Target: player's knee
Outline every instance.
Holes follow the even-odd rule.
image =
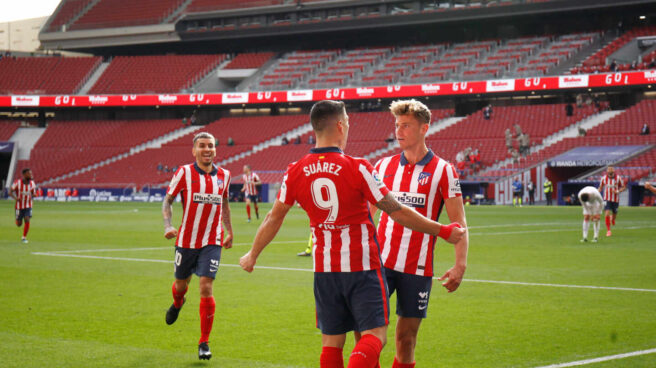
[[[208,277],[201,277],[199,286],[200,296],[204,298],[213,296],[212,295],[212,293],[213,279],[212,279]]]
[[[414,348],[416,344],[417,338],[417,336],[409,331],[404,332],[406,333],[399,334],[397,335],[396,340],[398,346],[406,351],[414,351]]]
[[[20,227],[22,225],[22,221],[17,221],[15,222],[17,227]]]
[[[590,221],[590,215],[584,215],[584,221],[586,221],[586,222]]]

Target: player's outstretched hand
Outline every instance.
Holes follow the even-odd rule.
[[[176,228],[172,227],[167,227],[165,230],[165,231],[164,235],[166,239],[171,239],[177,237],[178,233],[178,231]]]
[[[453,292],[457,290],[462,281],[464,274],[466,268],[462,267],[455,266],[450,269],[446,271],[446,273],[441,277],[437,279],[440,281],[448,280],[442,284],[442,286],[446,288],[449,292]]]
[[[233,234],[228,234],[223,238],[223,242],[222,246],[224,249],[228,249],[232,248],[233,236]]]
[[[252,256],[250,251],[240,258],[240,264],[241,268],[249,273],[253,271],[254,266],[256,262],[255,258]]]
[[[466,232],[466,228],[463,228],[459,223],[455,222],[448,225],[441,225],[440,231],[438,235],[444,239],[449,243],[454,244],[460,241],[464,236]]]

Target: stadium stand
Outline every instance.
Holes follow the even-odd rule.
[[[123,56],[115,57],[99,79],[90,90],[90,94],[113,93],[176,93],[192,86],[220,64],[227,56],[226,55],[169,55],[147,56]]]
[[[645,123],[651,126],[656,126],[656,100],[643,100],[615,117],[589,130],[584,137],[566,138],[539,151],[522,158],[518,164],[510,164],[500,169],[485,173],[485,177],[497,177],[510,175],[515,171],[530,167],[567,151],[573,148],[583,146],[605,146],[628,145],[656,144],[656,138],[652,135],[639,135],[641,127]]]
[[[579,51],[600,37],[601,32],[591,32],[558,36],[535,36],[504,40],[492,40],[460,43],[451,45],[439,44],[407,46],[398,48],[391,47],[383,47],[330,51],[295,51],[285,55],[263,74],[250,88],[277,89],[304,88],[326,88],[346,86],[370,86],[398,84],[429,83],[446,80],[467,80],[490,79],[505,77],[518,77],[548,74],[551,69],[565,61],[576,57]]]
[[[613,60],[609,60],[609,57],[618,50],[637,37],[652,35],[656,34],[656,26],[648,26],[644,27],[638,27],[630,30],[615,39],[610,43],[583,61],[581,66],[576,67],[569,70],[573,74],[582,73],[587,74],[599,72],[605,72],[610,71],[610,66]],[[617,66],[617,71],[629,70],[632,68],[631,64],[621,64]],[[641,63],[637,65],[637,69],[644,69],[648,68],[648,63]]]
[[[70,184],[82,187],[92,185],[131,184],[140,186],[147,185],[158,185],[170,180],[173,168],[193,162],[193,157],[191,152],[192,138],[198,132],[193,132],[165,144],[160,148],[151,148],[128,157],[98,168],[58,181],[56,185]],[[278,136],[307,123],[307,115],[288,115],[284,116],[230,117],[219,120],[205,126],[201,129],[212,134],[218,139],[216,163],[226,159],[253,149],[253,146]],[[234,138],[235,146],[227,146],[228,137]],[[241,173],[242,167],[238,166],[233,169],[233,173]],[[159,164],[166,167],[166,171],[156,169]]]
[[[509,128],[514,135],[514,124],[519,124],[523,132],[529,135],[532,144],[596,112],[593,107],[586,107],[576,110],[574,115],[570,117],[566,116],[564,104],[548,105],[506,106],[494,107],[491,119],[486,121],[482,110],[476,112],[457,124],[427,138],[427,144],[441,157],[452,162],[456,162],[456,154],[468,147],[479,150],[482,166],[488,166],[509,156],[509,152],[505,145],[504,130]]]
[[[0,61],[0,93],[5,94],[73,94],[78,90],[92,73],[101,63],[101,57],[3,57]]]
[[[338,55],[338,51],[295,51],[284,55],[263,72],[262,77],[255,80],[248,88],[256,90],[260,89],[265,90],[290,89],[297,86],[300,81],[307,78],[308,75],[324,65]]]
[[[8,141],[13,135],[20,125],[20,123],[11,121],[1,121],[0,119],[0,141]]]
[[[272,52],[262,52],[260,53],[247,53],[239,54],[232,59],[223,69],[250,69],[259,68],[273,57],[276,55]]]
[[[71,30],[106,28],[144,25],[157,24],[162,22],[169,15],[182,5],[183,0],[141,0],[137,1],[127,0],[101,0],[90,9],[70,26]]]
[[[39,180],[43,181],[57,177],[127,152],[132,148],[155,138],[171,132],[180,127],[180,120],[144,120],[122,121],[99,121],[81,121],[69,122],[57,121],[51,122],[31,152],[30,160],[21,162],[20,166],[28,165],[39,173]],[[98,175],[102,176],[102,172]]]
[[[68,23],[78,14],[93,1],[91,0],[64,0],[60,9],[54,16],[51,21],[48,27],[48,31],[60,31],[62,26]]]

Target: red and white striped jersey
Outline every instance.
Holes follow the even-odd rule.
[[[166,192],[174,198],[180,192],[183,209],[182,223],[179,229],[175,246],[183,248],[201,248],[207,245],[222,245],[223,238],[222,217],[222,205],[228,198],[230,179],[230,171],[216,166],[211,173],[206,173],[196,163],[181,166],[174,175]]]
[[[383,158],[376,163],[376,170],[382,175],[384,183],[392,192],[399,202],[412,208],[427,218],[437,221],[440,215],[445,199],[461,196],[461,191],[458,176],[453,166],[437,156],[430,149],[426,156],[420,161],[415,164],[410,164],[402,153],[394,156]],[[433,256],[436,237],[406,228],[394,222],[387,214],[383,212],[378,223],[378,238],[382,245],[382,259],[386,268],[410,274],[425,276],[433,276]]]
[[[19,210],[22,209],[32,208],[32,200],[36,193],[36,188],[35,181],[31,180],[26,184],[22,179],[18,179],[11,185],[11,190],[17,197],[15,205],[15,209]]]
[[[259,176],[255,173],[251,171],[251,173],[249,174],[243,174],[243,179],[245,191],[244,192],[245,195],[256,195],[258,194],[257,189],[257,185],[256,187],[255,183],[260,181],[260,180]]]
[[[600,186],[604,185],[602,189],[603,199],[606,201],[615,202],[619,202],[619,195],[616,191],[623,187],[624,183],[622,179],[619,175],[615,174],[615,175],[612,179],[606,175],[603,176],[600,182]]]
[[[296,200],[308,214],[312,233],[314,268],[314,272],[353,272],[381,268],[379,248],[375,236],[375,230],[368,207],[368,202],[377,203],[389,192],[368,160],[346,156],[338,147],[312,148],[309,154],[289,165],[278,195],[278,200],[292,206]]]

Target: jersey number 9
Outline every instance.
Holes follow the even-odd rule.
[[[324,223],[334,223],[337,219],[339,208],[339,204],[336,187],[334,182],[327,178],[318,178],[312,182],[311,190],[314,203],[318,208],[330,211]],[[326,196],[324,199],[324,193]]]

